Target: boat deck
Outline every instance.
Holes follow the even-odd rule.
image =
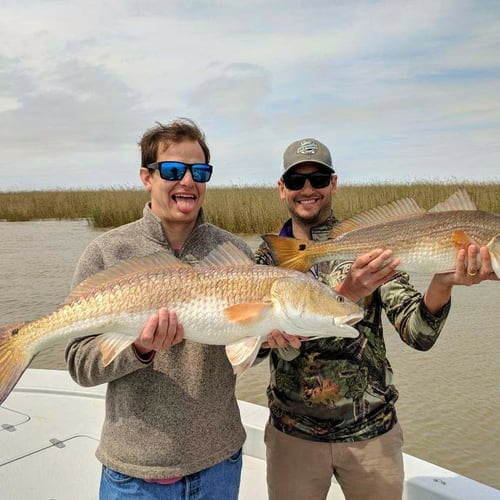
[[[74,383],[65,371],[30,369],[25,372],[19,384],[0,408],[0,498],[11,500],[61,499],[82,500],[97,499],[100,474],[100,465],[94,454],[99,438],[104,412],[104,399],[105,387],[83,388]],[[463,499],[500,500],[500,491],[414,457],[405,454],[405,500]],[[247,439],[244,446],[243,472],[240,496],[242,500],[266,499],[264,428],[267,417],[267,408],[241,401],[240,409],[247,433]],[[333,481],[328,499],[343,499],[338,483]]]

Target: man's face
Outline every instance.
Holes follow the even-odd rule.
[[[144,185],[151,195],[151,209],[165,224],[194,224],[205,197],[206,183],[195,182],[190,171],[186,170],[184,177],[178,181],[170,181],[162,179],[158,170],[151,172],[147,169],[141,167],[141,178]],[[170,144],[166,149],[159,148],[156,161],[177,161],[190,164],[197,163],[205,163],[205,155],[199,143],[187,140],[177,143]]]
[[[288,189],[281,178],[278,182],[279,196],[285,203],[293,220],[309,226],[320,224],[326,220],[331,213],[332,205],[332,196],[336,192],[337,178],[333,175],[328,185],[323,188],[313,188],[308,178],[301,189],[297,190]],[[292,173],[307,174],[326,171],[314,163],[302,163],[292,169]]]

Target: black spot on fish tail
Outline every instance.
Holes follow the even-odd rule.
[[[0,327],[0,337],[9,336],[14,336],[18,334],[20,330],[25,324],[26,323],[14,323],[16,324],[11,324]]]
[[[306,249],[306,245],[304,244],[300,244],[298,248],[299,251],[304,251]]]

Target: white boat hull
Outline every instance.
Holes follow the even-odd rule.
[[[74,383],[65,371],[29,369],[0,409],[0,498],[12,500],[41,499],[49,498],[83,500],[97,499],[100,474],[100,465],[94,454],[99,438],[104,412],[105,386],[83,388]],[[500,491],[409,455],[405,454],[405,485],[404,500],[472,499],[500,500]],[[267,499],[265,473],[265,446],[263,440],[263,431],[268,415],[267,408],[246,402],[240,401],[240,408],[247,435],[244,447],[243,472],[240,496],[241,500]],[[343,498],[340,488],[333,478],[328,500]]]

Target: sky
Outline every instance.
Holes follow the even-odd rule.
[[[0,0],[0,191],[17,190],[127,188],[139,187],[140,150],[137,144],[144,132],[158,121],[164,124],[180,116],[192,119],[205,131],[214,167],[211,186],[276,185],[285,148],[294,140],[312,137],[329,146],[340,183],[404,183],[417,181],[500,182],[500,0],[345,0],[201,1],[179,0]]]

